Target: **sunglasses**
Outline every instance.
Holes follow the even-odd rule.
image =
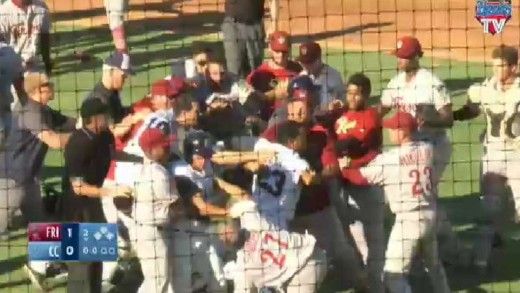
[[[205,60],[201,60],[196,62],[197,64],[197,65],[201,66],[205,66],[209,63]]]

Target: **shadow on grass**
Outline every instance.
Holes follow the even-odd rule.
[[[23,280],[9,281],[4,283],[0,283],[0,289],[4,289],[9,290],[13,288],[14,287],[22,286],[26,286],[27,288],[26,292],[29,292],[29,288],[31,283],[28,278]],[[14,292],[12,291],[6,291],[9,292]]]
[[[23,255],[19,255],[10,257],[9,259],[5,259],[0,261],[0,275],[8,274],[21,268],[27,261],[27,257],[24,253]]]

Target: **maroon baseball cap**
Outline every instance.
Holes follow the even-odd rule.
[[[416,118],[413,117],[410,113],[401,111],[397,111],[391,118],[384,120],[382,124],[384,128],[393,129],[397,130],[395,129],[403,130],[411,132],[415,131],[418,127]]]
[[[296,59],[297,61],[302,63],[305,64],[311,64],[320,59],[322,54],[321,47],[318,43],[314,42],[307,42],[309,43],[304,43],[300,45],[299,50],[299,55]]]
[[[159,147],[169,147],[175,139],[175,137],[167,134],[162,131],[158,128],[149,128],[142,132],[139,138],[139,145],[144,151],[148,151],[154,148]]]
[[[187,86],[183,79],[178,77],[173,77],[168,80],[161,80],[156,82],[152,86],[151,94],[154,96],[167,96],[170,98],[175,98],[186,90]]]
[[[290,40],[290,36],[287,32],[283,31],[275,31],[275,32],[271,34],[269,43],[271,50],[275,51],[276,52],[289,52],[290,50],[291,45]]]
[[[423,54],[422,47],[418,39],[412,36],[404,36],[397,41],[397,45],[396,49],[392,51],[392,55],[394,55],[402,59],[411,59],[415,57],[422,57]]]

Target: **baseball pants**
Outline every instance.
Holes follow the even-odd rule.
[[[223,272],[223,266],[216,252],[212,235],[208,233],[209,230],[207,225],[198,221],[182,220],[175,224],[175,230],[173,233],[173,259],[174,275],[173,280],[175,292],[192,292],[207,286],[207,292],[227,292]],[[215,265],[214,260],[217,259],[219,263]]]
[[[385,207],[386,207],[383,188],[378,186],[346,186],[344,190],[348,197],[348,213],[351,219],[350,231],[358,249],[368,270],[368,279],[370,283],[370,292],[384,292],[383,277],[383,269],[385,260],[384,256],[385,252],[386,242],[384,231]]]
[[[120,26],[124,25],[125,17],[128,10],[128,5],[129,0],[104,0],[104,3],[107,15],[109,26],[111,30]]]
[[[326,275],[327,269],[327,261],[325,252],[318,248],[315,248],[314,252],[303,268],[300,269],[290,280],[287,285],[284,286],[286,293],[314,293],[318,290]]]
[[[451,293],[447,280],[443,266],[439,258],[438,251],[438,246],[436,238],[436,226],[437,220],[434,210],[425,209],[416,211],[397,213],[394,225],[391,231],[386,252],[385,272],[387,288],[393,293],[412,292],[407,280],[407,275],[410,270],[412,259],[419,251],[419,247],[421,243],[421,252],[435,293]]]
[[[460,250],[460,243],[457,236],[454,231],[450,221],[449,220],[446,212],[442,207],[438,205],[437,210],[437,231],[440,247],[440,252],[442,259],[451,260],[455,257],[459,256]],[[438,194],[439,185],[442,179],[443,174],[450,162],[453,149],[451,143],[447,137],[448,136],[443,135],[434,140],[431,141],[434,147],[434,175],[432,179]]]
[[[127,224],[129,227],[130,240],[136,251],[144,277],[143,282],[139,288],[137,293],[146,293],[150,292],[163,293],[174,293],[173,274],[174,276],[173,267],[173,233],[170,229],[149,225],[141,225],[137,224],[131,225]]]
[[[303,233],[308,232],[316,238],[318,246],[326,251],[328,257],[332,260],[336,267],[337,271],[341,273],[344,279],[352,282],[354,286],[359,287],[366,285],[366,277],[362,265],[354,248],[348,239],[335,209],[330,206],[320,211],[307,215],[294,218],[291,224],[291,228],[294,232]]]
[[[128,249],[132,248],[131,241],[129,238],[129,229],[127,225],[129,221],[125,221],[121,220],[124,215],[115,207],[113,196],[108,196],[101,199],[103,211],[108,224],[109,223],[116,223],[118,226],[118,233],[120,237],[118,237],[118,242],[119,247],[123,247]],[[109,282],[113,275],[117,267],[118,263],[116,262],[103,262],[103,282]],[[111,180],[106,179],[103,185],[104,188],[112,188],[118,184]],[[122,250],[117,250],[120,252]]]
[[[520,175],[518,171],[520,168],[520,153],[513,151],[487,151],[482,158],[482,198],[481,202],[484,213],[485,220],[480,229],[475,248],[476,252],[475,264],[480,267],[486,267],[492,248],[493,239],[496,233],[500,235],[510,219],[511,212],[519,214],[520,210]],[[508,196],[510,191],[512,195],[512,201]]]

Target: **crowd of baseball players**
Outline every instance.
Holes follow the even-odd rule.
[[[39,41],[29,33],[9,28],[9,21],[0,20],[0,31],[5,39],[0,43],[2,147],[0,161],[0,234],[8,240],[11,221],[18,209],[28,222],[45,221],[39,177],[48,148],[65,150],[64,188],[93,208],[87,219],[118,224],[121,258],[136,255],[144,278],[137,292],[281,292],[316,292],[327,275],[333,273],[357,292],[412,292],[408,279],[412,264],[419,260],[430,278],[433,293],[451,292],[443,265],[462,265],[465,253],[439,201],[439,184],[453,152],[447,133],[456,122],[486,116],[481,173],[481,201],[485,214],[475,246],[468,259],[478,272],[487,270],[492,250],[503,241],[507,221],[519,218],[520,208],[519,143],[520,80],[517,75],[518,50],[505,44],[492,50],[493,76],[468,88],[467,105],[453,111],[450,94],[443,81],[419,64],[423,51],[419,40],[411,36],[400,37],[392,54],[397,58],[398,73],[390,80],[374,107],[369,105],[372,90],[371,81],[364,73],[352,73],[345,82],[340,72],[324,62],[322,49],[317,42],[301,43],[296,58],[291,58],[291,35],[279,30],[269,35],[267,60],[241,79],[226,70],[225,63],[207,43],[194,42],[191,56],[173,62],[171,75],[152,83],[148,95],[126,107],[122,105],[120,93],[126,81],[134,72],[125,44],[103,62],[101,79],[82,102],[79,118],[66,116],[46,105],[54,98],[54,87],[48,75],[52,69],[43,35],[47,34],[51,26],[44,17],[34,29],[39,31]],[[69,284],[69,291],[96,292],[111,282],[118,263],[106,262],[100,270],[88,265],[84,274],[74,274],[76,284]],[[50,267],[46,262],[29,262],[25,268],[35,285],[42,287]],[[0,8],[18,10],[19,1],[9,0]],[[389,213],[395,217],[389,236],[384,229]],[[383,128],[392,147],[383,149]],[[77,208],[61,203],[60,212]],[[90,175],[100,179],[99,184],[86,178]],[[509,219],[505,209],[514,211]]]

